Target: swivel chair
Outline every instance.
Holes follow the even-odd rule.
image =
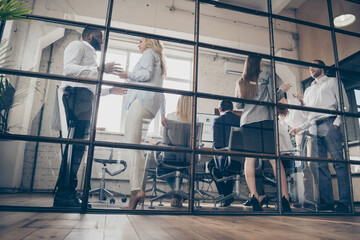
[[[229,199],[233,198],[235,200],[247,200],[249,197],[241,191],[241,181],[244,177],[243,176],[243,165],[246,158],[239,156],[227,156],[226,159],[227,161],[224,167],[218,166],[216,156],[212,156],[214,157],[215,166],[219,169],[224,168],[224,170],[228,176],[218,179],[214,173],[214,169],[212,169],[213,176],[215,181],[219,182],[223,182],[233,180],[234,182],[233,192],[230,194],[225,196],[221,195],[216,198],[214,202],[214,209],[216,209],[216,204],[220,202],[224,202]],[[216,150],[235,151],[251,151],[260,150],[256,148],[264,149],[261,144],[256,146],[250,145],[246,138],[247,134],[247,129],[235,127],[232,127],[231,129],[228,147],[219,149]],[[256,170],[261,169],[262,165],[261,159],[258,159],[256,166]]]
[[[107,199],[107,195],[111,197],[110,201],[111,205],[115,203],[115,199],[113,197],[115,194],[121,197],[122,197],[122,202],[126,202],[127,198],[126,195],[116,191],[108,189],[105,186],[105,175],[106,173],[110,175],[111,176],[115,176],[120,174],[125,171],[127,167],[127,163],[123,160],[113,160],[113,151],[111,151],[109,159],[106,159],[94,158],[94,161],[103,164],[102,171],[102,176],[100,180],[100,187],[89,191],[89,194],[99,193],[99,199],[100,201],[104,201]],[[114,172],[110,172],[106,167],[107,164],[121,164],[123,167],[121,169]]]
[[[168,151],[159,153],[153,152],[157,165],[156,171],[157,175],[157,179],[162,179],[164,180],[171,177],[175,177],[174,189],[160,196],[155,197],[150,200],[150,204],[149,208],[153,208],[153,202],[165,198],[171,197],[174,195],[178,195],[187,200],[189,199],[189,193],[186,193],[180,189],[181,187],[181,179],[190,179],[189,172],[190,165],[191,159],[191,154],[184,152],[176,152]],[[168,120],[164,130],[163,140],[163,144],[167,146],[183,148],[188,150],[191,146],[191,137],[192,123],[188,122],[172,121]],[[196,123],[196,141],[198,146],[202,135],[203,123]]]

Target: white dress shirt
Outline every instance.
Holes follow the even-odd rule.
[[[96,50],[88,42],[84,41],[73,41],[65,48],[64,55],[64,69],[63,73],[67,76],[88,78],[97,79],[98,75],[98,66],[96,60],[97,59]],[[87,88],[95,94],[96,85],[85,84],[76,82],[62,82],[61,88],[63,89],[68,86],[75,87],[82,87]],[[105,95],[109,94],[109,89],[102,89],[101,95]]]
[[[304,97],[304,106],[319,108],[340,111],[340,101],[338,85],[337,79],[335,78],[328,77],[325,75],[318,80],[318,83],[314,80],[309,87],[305,90]],[[313,129],[312,126],[315,126],[317,120],[333,116],[335,115],[316,112],[302,111],[302,114],[306,117],[307,121],[303,123],[300,127],[302,129],[310,128],[310,133],[315,134],[317,132],[312,132],[311,129]],[[343,94],[344,103],[345,111],[348,111],[349,107],[348,99],[342,83],[341,83]],[[337,115],[336,119],[334,120],[333,124],[340,127],[341,121],[341,116]]]
[[[163,78],[161,75],[161,61],[159,56],[151,49],[146,49],[143,53],[139,61],[135,66],[133,71],[128,73],[129,83],[149,86],[162,87],[163,85]],[[155,116],[160,108],[160,114],[165,114],[165,98],[163,93],[148,91],[129,89],[127,93],[125,107],[128,111],[132,103],[137,99],[139,100],[143,107],[149,111]]]

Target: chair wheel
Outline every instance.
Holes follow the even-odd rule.
[[[110,199],[110,204],[115,204],[115,199],[113,198]]]
[[[124,203],[128,200],[126,199],[128,198],[124,197],[120,200]]]
[[[103,198],[104,202],[107,198],[105,195]]]

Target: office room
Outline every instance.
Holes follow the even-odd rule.
[[[176,215],[213,217],[217,221],[228,221],[224,217],[241,221],[241,217],[275,216],[310,217],[325,221],[335,216],[347,223],[356,223],[360,208],[360,80],[359,76],[360,16],[360,2],[355,0],[195,0],[29,0],[19,5],[29,10],[14,19],[1,16],[0,75],[1,79],[0,184],[0,215],[6,211],[33,213],[38,212],[60,214],[67,212],[83,218],[79,213],[132,217],[161,215],[163,221]]]

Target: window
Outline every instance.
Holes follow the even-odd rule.
[[[97,128],[109,132],[123,132],[124,130],[126,112],[124,104],[124,100],[126,96],[112,95],[105,96],[101,96],[98,114]],[[192,59],[181,59],[174,57],[166,57],[165,60],[167,64],[167,76],[163,84],[163,88],[173,88],[181,90],[191,90],[192,66]],[[117,50],[109,49],[106,56],[106,62],[110,62],[114,61],[121,64],[121,66],[128,71],[134,68],[141,57],[140,53],[121,50]],[[166,104],[165,112],[170,113],[176,111],[177,102],[180,96],[172,94],[165,94]],[[160,127],[161,123],[159,113],[151,123],[149,127],[148,134],[154,136],[160,136]],[[104,79],[114,81],[123,81],[118,78],[118,76],[108,74],[104,74]],[[100,62],[100,55],[98,55],[98,62]]]

